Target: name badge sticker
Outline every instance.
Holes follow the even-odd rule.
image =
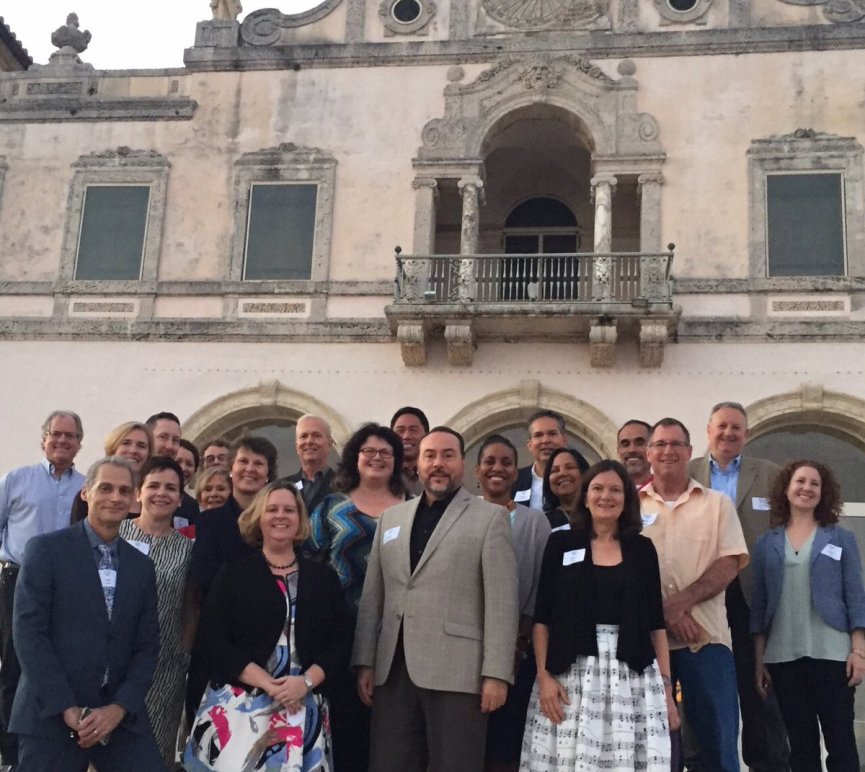
[[[99,569],[100,582],[103,588],[112,588],[116,587],[117,573],[115,569]]]
[[[570,530],[570,526],[569,522],[559,526],[551,529],[551,533],[557,532],[560,531]]]
[[[839,546],[831,544],[827,544],[821,551],[821,553],[837,561],[840,561],[842,554],[842,548]]]
[[[572,550],[564,553],[562,565],[567,566],[584,561],[586,550],[582,548],[576,550]]]
[[[190,524],[188,519],[180,516],[175,516],[173,519],[173,528],[178,529],[188,527]]]
[[[399,536],[400,530],[400,526],[396,526],[385,530],[383,537],[383,544],[387,544],[389,542],[395,540]]]
[[[514,501],[517,502],[528,501],[531,497],[531,489],[527,489],[525,490],[517,491],[514,496]]]
[[[770,505],[768,499],[764,497],[752,497],[752,508],[757,511],[770,511]]]
[[[300,479],[299,480],[293,483],[296,489],[299,491],[303,489],[303,481],[304,480]]]
[[[128,540],[128,543],[145,556],[149,555],[150,549],[150,544],[146,542],[137,540]]]
[[[641,516],[642,524],[644,528],[653,525],[657,519],[658,513],[642,513]]]

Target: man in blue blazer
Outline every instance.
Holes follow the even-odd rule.
[[[128,514],[135,486],[134,473],[126,460],[113,456],[96,462],[87,474],[83,495],[89,506],[88,519],[70,528],[31,539],[26,548],[16,588],[13,634],[23,673],[13,706],[10,729],[19,735],[19,769],[34,772],[83,772],[90,762],[102,772],[159,772],[165,769],[152,734],[144,702],[160,654],[155,575],[151,561],[119,537],[119,524]]]

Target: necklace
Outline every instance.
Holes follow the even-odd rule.
[[[297,557],[295,556],[292,561],[285,565],[277,565],[271,562],[264,554],[267,565],[272,569],[281,571],[289,569],[293,567],[297,564]]]

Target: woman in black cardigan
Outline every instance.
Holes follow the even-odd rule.
[[[328,674],[345,667],[351,640],[350,620],[337,576],[331,568],[297,557],[294,548],[309,536],[310,526],[303,500],[291,483],[279,480],[264,487],[238,521],[242,537],[256,552],[221,568],[210,589],[202,613],[198,634],[210,681],[196,716],[184,756],[186,770],[292,769],[333,770],[326,694]]]
[[[670,726],[678,727],[678,716],[672,694],[657,554],[650,540],[640,535],[642,525],[638,498],[625,470],[617,461],[607,460],[595,464],[583,475],[576,515],[570,526],[552,533],[545,552],[537,596],[533,637],[538,673],[525,729],[521,761],[522,770],[585,769],[670,770]]]

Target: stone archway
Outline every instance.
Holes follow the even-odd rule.
[[[617,428],[609,418],[592,405],[564,392],[545,388],[537,380],[521,381],[518,387],[503,390],[483,397],[469,404],[451,418],[448,425],[460,432],[469,446],[491,433],[509,424],[523,424],[532,413],[540,409],[554,410],[564,417],[569,431],[578,435],[602,458],[615,458],[614,440]]]
[[[313,414],[322,417],[330,424],[334,440],[338,445],[345,441],[350,434],[350,429],[341,416],[328,406],[307,394],[284,386],[278,381],[262,381],[258,386],[234,392],[218,398],[199,409],[183,425],[183,435],[196,445],[214,437],[232,433],[242,426],[252,423],[258,424],[282,422],[293,423],[304,414]]]

